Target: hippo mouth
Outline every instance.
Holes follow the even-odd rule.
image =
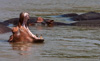
[[[22,41],[23,43],[23,41],[28,42],[32,42],[36,43],[40,42],[40,43],[44,41],[44,40],[41,35],[41,38],[39,38],[30,31],[27,24],[28,24],[29,16],[29,14],[27,13],[22,12],[20,15],[18,26],[13,28],[12,30],[13,36],[12,34],[9,40],[11,42],[18,42]]]
[[[27,23],[28,20],[24,20],[22,24],[22,26],[27,27],[28,26]]]
[[[20,12],[19,24],[18,25],[20,26],[27,27],[27,22],[29,19],[29,14],[26,12],[22,12],[21,14]]]

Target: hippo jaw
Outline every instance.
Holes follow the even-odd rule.
[[[27,21],[29,20],[29,14],[27,13],[23,13],[23,11],[20,15],[18,26],[14,27],[13,27],[12,31],[13,35],[11,35],[10,39],[7,41],[12,42],[34,42],[35,43],[40,42],[40,43],[44,41],[44,39],[43,38],[39,38],[30,31],[27,25]]]
[[[22,26],[27,28],[27,22],[29,19],[29,14],[26,12],[22,12],[20,15],[18,26],[21,27]]]
[[[25,12],[24,15],[24,19],[22,25],[23,26],[27,28],[27,22],[29,19],[29,14]]]

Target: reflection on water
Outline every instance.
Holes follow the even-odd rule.
[[[24,55],[28,55],[30,53],[31,47],[32,44],[30,43],[26,43],[21,42],[17,43],[10,43],[12,47],[13,50],[17,50],[20,51],[19,54]]]
[[[37,27],[29,27],[31,31],[35,34],[42,34],[45,40],[43,44],[39,44],[23,43],[12,43],[10,44],[4,40],[5,38],[2,40],[1,39],[0,46],[0,60],[4,61],[8,60],[6,61],[34,61],[32,60],[39,61],[67,61],[65,60],[70,61],[82,61],[80,60],[87,61],[98,61],[100,58],[100,30],[95,28],[96,29],[92,28],[82,28],[78,27],[64,26],[60,26],[58,27],[42,27],[42,29],[41,30],[37,30]],[[9,35],[9,34],[5,34],[7,38],[7,35]]]

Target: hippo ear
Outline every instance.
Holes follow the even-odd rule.
[[[12,30],[12,32],[17,32],[18,31],[18,27],[13,27]]]
[[[38,17],[37,22],[43,22],[45,20],[41,17]]]
[[[49,21],[52,22],[54,22],[54,20]]]

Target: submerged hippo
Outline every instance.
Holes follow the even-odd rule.
[[[46,19],[45,19],[41,17],[29,17],[31,18],[27,21],[27,25],[30,26],[34,26],[38,24],[42,24],[40,25],[50,27],[57,26],[63,26],[70,25],[65,23],[59,22],[55,22],[54,20]],[[6,25],[13,24],[14,26],[18,26],[17,25],[19,22],[19,18],[13,18],[8,20],[7,20],[2,23],[5,23]]]
[[[40,38],[33,34],[32,33],[29,29],[27,25],[27,21],[29,20],[29,14],[26,12],[22,12],[20,15],[19,19],[18,24],[17,26],[12,28],[12,34],[9,39],[8,41],[11,42],[34,42],[32,43],[39,42],[43,42],[44,40],[42,37]]]
[[[40,24],[45,25],[46,24],[45,19],[44,19],[41,17],[29,17],[31,18],[27,21],[27,25],[30,26],[34,26],[38,23],[42,23]],[[7,26],[11,24],[15,25],[13,26],[17,26],[17,25],[19,22],[19,18],[14,18],[6,20],[3,22],[3,23],[7,25]]]
[[[3,24],[4,23],[0,22],[0,34],[7,33],[7,32],[11,32],[11,29]]]
[[[59,26],[68,26],[71,25],[66,23],[60,22],[56,22],[53,20],[48,20],[50,19],[46,20],[45,21],[48,27]]]
[[[94,12],[89,12],[87,13],[81,14],[77,16],[73,17],[73,20],[77,21],[88,20],[95,20],[100,19],[100,13]]]
[[[85,13],[75,17],[73,17],[73,21],[74,20],[79,22],[72,23],[71,25],[75,26],[79,26],[92,27],[100,27],[99,23],[100,25],[100,13],[92,12],[87,12],[89,13]]]
[[[6,23],[7,25],[14,24],[12,25],[17,26],[19,22],[19,18],[14,18],[6,20],[2,23]],[[31,25],[29,24],[34,25],[35,21],[36,23],[37,17],[30,17],[30,19],[28,21],[27,25]]]

